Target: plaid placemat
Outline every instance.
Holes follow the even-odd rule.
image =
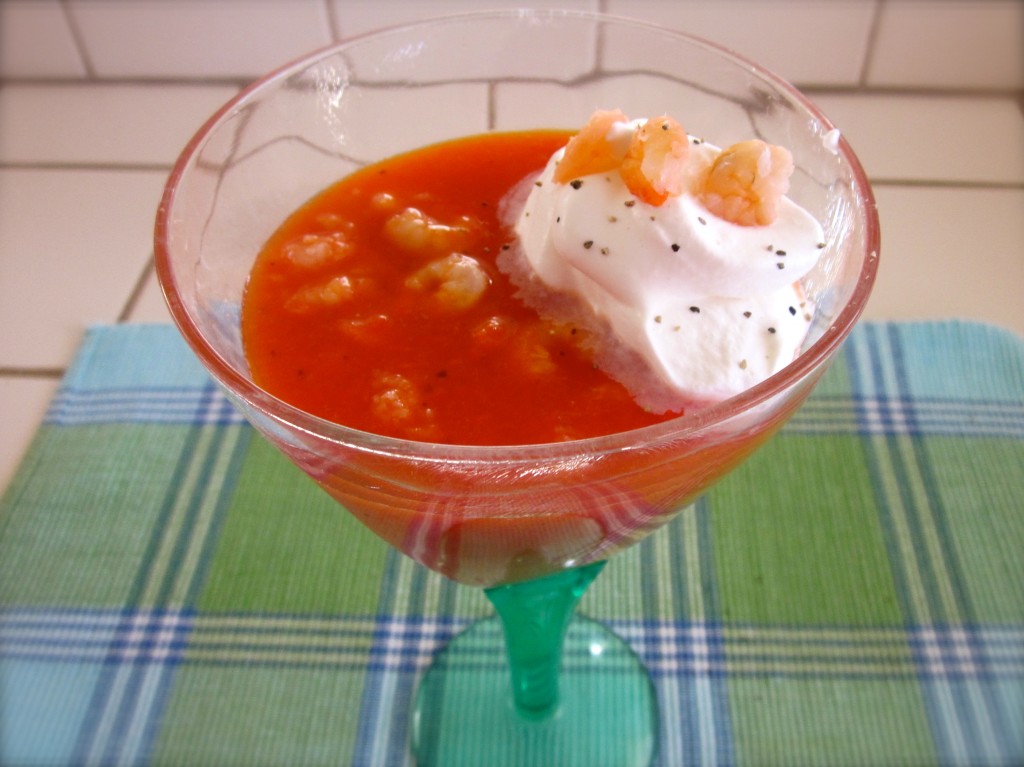
[[[91,329],[0,507],[0,762],[4,765],[405,765],[408,701],[420,672],[440,645],[489,608],[480,591],[454,585],[408,561],[360,527],[238,418],[169,326],[118,326]],[[1024,343],[1008,333],[977,324],[862,324],[807,404],[780,435],[685,514],[611,562],[583,602],[582,611],[607,623],[632,643],[654,676],[662,711],[660,765],[1024,765]]]

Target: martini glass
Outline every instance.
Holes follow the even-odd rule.
[[[497,615],[473,625],[446,647],[422,677],[412,715],[411,747],[417,764],[480,764],[637,765],[650,763],[657,748],[659,718],[652,684],[636,654],[607,628],[575,614],[576,603],[610,557],[657,529],[767,440],[804,401],[858,318],[871,289],[878,261],[879,233],[874,201],[860,164],[829,120],[790,85],[755,64],[708,42],[643,23],[588,13],[513,11],[463,15],[377,32],[312,54],[255,82],[210,118],[184,150],[167,183],[154,232],[157,271],[175,322],[198,357],[254,426],[361,522],[410,558],[460,583],[485,589]],[[287,215],[335,180],[371,162],[433,142],[488,130],[579,127],[597,109],[618,107],[631,116],[673,114],[690,132],[723,146],[754,136],[790,149],[796,161],[790,195],[823,223],[826,243],[819,264],[801,283],[818,310],[800,356],[780,373],[727,401],[655,426],[593,439],[523,446],[465,446],[408,441],[359,431],[316,418],[261,390],[251,379],[240,337],[239,312],[248,274],[262,243]],[[494,667],[493,653],[507,658],[507,667]]]

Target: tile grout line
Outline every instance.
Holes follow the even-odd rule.
[[[858,87],[863,88],[868,88],[869,74],[874,59],[876,46],[883,13],[887,0],[877,0],[872,12],[872,16],[868,32],[865,49],[865,53],[858,79]]]
[[[1024,96],[1024,91],[1014,88],[953,87],[953,86],[931,88],[900,85],[830,84],[794,84],[800,92],[810,97],[819,96],[861,96],[866,98],[877,97],[897,97],[947,99],[988,99],[995,100],[1018,99]]]
[[[122,163],[110,161],[61,161],[39,160],[0,160],[0,168],[11,170],[73,171],[115,171],[138,172],[157,172],[170,173],[173,167],[173,163],[140,163],[128,162]]]
[[[924,179],[879,177],[875,178],[869,176],[869,182],[874,187],[907,187],[923,189],[990,190],[996,191],[1015,190],[1024,190],[1024,181],[977,181],[953,179]]]
[[[322,6],[324,10],[327,22],[327,30],[331,38],[332,44],[336,44],[344,39],[341,33],[342,29],[339,16],[335,10],[334,5],[327,0],[322,0]]]
[[[0,378],[33,379],[39,379],[50,380],[62,378],[66,372],[66,368],[55,367],[51,368],[47,367],[43,368],[0,367]]]
[[[950,86],[936,87],[901,85],[870,85],[863,81],[863,72],[855,83],[837,83],[793,82],[794,86],[806,95],[902,96],[911,97],[1012,99],[1018,101],[1024,98],[1024,90],[1011,87]],[[206,77],[154,76],[118,76],[81,78],[71,77],[30,77],[26,76],[0,77],[0,87],[128,87],[132,86],[158,88],[192,87],[196,88],[231,87],[242,89],[257,80],[261,75],[247,77],[216,76]]]
[[[123,324],[128,322],[131,315],[137,305],[149,278],[153,272],[155,267],[154,262],[154,256],[151,252],[144,266],[131,289],[122,309],[116,320],[116,324]]]
[[[87,80],[92,81],[97,80],[97,75],[91,58],[88,54],[88,49],[76,19],[70,8],[68,0],[60,0],[60,8],[71,35],[74,46],[84,69]]]
[[[143,87],[233,87],[239,89],[244,88],[258,79],[260,75],[247,76],[213,75],[207,77],[163,75],[159,76],[127,75],[95,76],[40,76],[16,75],[14,76],[0,76],[0,86],[13,86],[68,87],[72,86],[95,87]]]

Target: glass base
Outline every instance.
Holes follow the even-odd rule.
[[[599,623],[577,616],[570,623],[565,640],[562,668],[559,677],[559,705],[550,716],[535,722],[518,715],[513,702],[501,623],[497,617],[481,620],[453,639],[429,667],[417,691],[412,720],[412,751],[418,767],[442,766],[495,767],[554,765],[561,767],[639,767],[651,764],[656,749],[658,720],[656,698],[650,678],[641,661],[624,641]]]

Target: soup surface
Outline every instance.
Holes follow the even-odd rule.
[[[369,166],[331,186],[290,216],[267,242],[252,270],[243,306],[242,329],[246,352],[256,382],[275,396],[322,418],[361,430],[418,441],[484,445],[534,444],[590,437],[633,429],[678,415],[653,415],[637,405],[625,388],[595,367],[582,330],[542,319],[515,296],[516,289],[496,266],[496,257],[515,242],[502,214],[511,190],[540,169],[571,134],[552,130],[476,135],[428,147]]]

